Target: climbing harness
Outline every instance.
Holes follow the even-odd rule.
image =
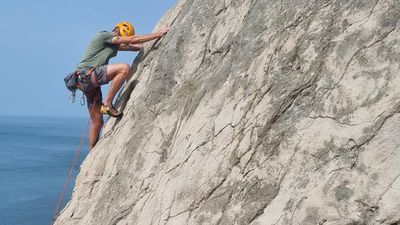
[[[96,68],[88,68],[90,69],[77,70],[73,72],[68,74],[64,79],[64,81],[65,85],[70,92],[69,101],[70,103],[74,103],[76,98],[76,93],[77,89],[81,90],[83,93],[87,93],[91,92],[94,88],[96,88],[100,86],[94,76],[94,69]],[[85,101],[81,99],[81,104]],[[82,98],[84,98],[83,95]]]
[[[59,199],[55,210],[52,218],[51,225],[53,225],[58,216],[61,206],[70,183],[73,177],[75,167],[76,167],[80,153],[82,149],[84,141],[87,135],[87,132],[90,126],[90,118],[95,105],[96,105],[96,101],[95,99],[91,108],[90,112],[90,116],[86,126],[84,130],[84,132],[81,138],[80,143],[75,153],[72,165],[70,169],[69,174],[65,183],[63,190]]]

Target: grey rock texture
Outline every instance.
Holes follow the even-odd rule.
[[[72,198],[55,224],[128,225],[289,225],[393,225],[400,224],[400,47],[399,36],[400,0],[390,0],[182,0],[160,20],[158,27],[168,24],[172,25],[171,32],[160,41],[149,43],[134,62],[134,74],[119,98],[119,107],[123,109],[125,116],[120,120],[109,119],[105,129],[104,136],[83,163]]]

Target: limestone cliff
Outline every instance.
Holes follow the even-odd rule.
[[[72,198],[55,224],[76,225],[245,225],[351,225],[400,224],[400,47],[399,36],[400,0],[182,0],[160,20],[159,26],[171,23],[172,29],[162,40],[148,44],[133,64],[134,74],[119,99],[119,107],[124,109],[125,116],[120,120],[109,120],[102,138],[83,163]]]

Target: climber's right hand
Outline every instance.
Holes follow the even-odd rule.
[[[169,28],[171,27],[167,26],[162,28],[159,30],[159,33],[162,35],[160,37],[164,36],[167,32],[168,34],[168,31],[171,29]]]

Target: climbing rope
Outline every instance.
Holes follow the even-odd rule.
[[[76,166],[84,141],[85,138],[87,134],[87,131],[90,125],[90,117],[86,126],[80,142],[80,144],[75,154],[71,169],[70,170],[69,175],[64,186],[63,190],[58,202],[57,206],[55,210],[51,221],[51,225],[53,225],[58,216],[59,212],[61,206],[68,188],[69,184],[72,179],[74,173],[74,169]],[[154,46],[158,44],[162,39],[164,36],[159,39],[158,39],[153,43],[148,52],[152,52],[151,51],[156,48]],[[91,115],[93,110],[96,103],[96,98],[90,111],[90,115]],[[82,95],[81,104],[82,105],[83,105],[85,100]],[[75,99],[75,92],[74,94],[70,100],[70,101],[73,99],[72,103]],[[148,53],[146,53],[140,58],[144,58],[146,57]],[[140,75],[136,78],[139,79]]]
[[[79,145],[75,153],[74,158],[72,165],[70,169],[69,176],[68,176],[66,181],[61,195],[58,201],[58,203],[53,215],[51,222],[51,225],[53,225],[55,221],[58,216],[60,209],[61,206],[70,183],[73,177],[75,167],[76,167],[80,153],[82,149],[84,141],[87,135],[88,128],[90,127],[90,116],[86,126]],[[96,103],[94,100],[93,105],[90,111],[90,115],[91,115],[92,112]]]

